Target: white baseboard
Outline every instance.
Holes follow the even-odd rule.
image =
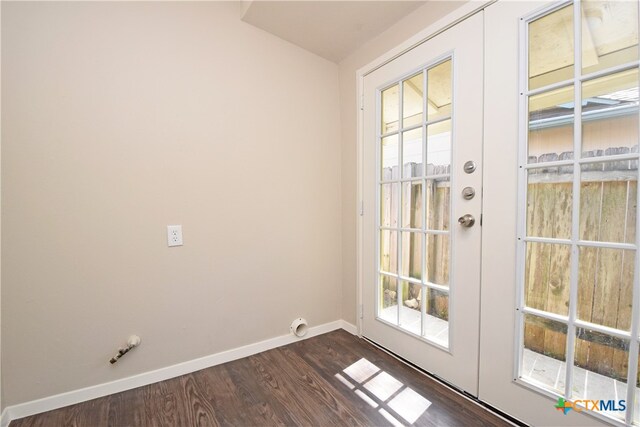
[[[341,328],[350,333],[353,335],[358,335],[358,330],[357,326],[350,323],[344,320],[340,320],[341,324]]]
[[[210,367],[249,356],[301,340],[302,339],[290,334],[277,337],[196,359],[167,367],[110,382],[68,392],[28,402],[7,407],[2,413],[0,427],[6,427],[11,420],[17,419],[83,402],[108,395],[125,391],[190,373]],[[357,328],[352,324],[342,320],[338,320],[309,328],[304,339],[319,335],[339,329],[343,329],[352,334],[357,334]]]

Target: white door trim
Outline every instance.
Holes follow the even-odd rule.
[[[358,69],[356,73],[358,77],[363,77],[412,49],[441,33],[465,19],[499,0],[471,0],[424,29],[400,44],[364,66]]]

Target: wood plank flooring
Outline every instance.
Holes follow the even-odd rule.
[[[492,413],[468,401],[446,387],[408,367],[370,344],[341,330],[339,330],[283,347],[158,383],[33,416],[12,421],[9,427],[48,426],[342,426],[385,426],[397,424],[423,426],[504,426],[509,425]]]

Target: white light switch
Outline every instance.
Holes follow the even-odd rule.
[[[167,228],[167,233],[168,245],[169,247],[176,246],[182,246],[183,244],[182,229],[182,225],[168,225]]]

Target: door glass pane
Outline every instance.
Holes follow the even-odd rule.
[[[403,149],[403,161],[404,165],[403,170],[403,177],[406,178],[422,176],[423,172],[422,167],[423,158],[422,153],[422,127],[402,133],[404,134],[402,143]]]
[[[450,240],[448,234],[427,234],[426,247],[425,270],[425,280],[430,284],[435,284],[443,286],[449,286],[450,250]]]
[[[616,1],[582,0],[582,59],[583,75],[610,67],[638,60],[638,1]]]
[[[398,320],[398,293],[397,279],[386,275],[380,275],[380,291],[379,295],[380,299],[380,304],[377,316],[390,323],[397,324]]]
[[[402,228],[422,228],[423,215],[422,181],[402,182],[402,198],[403,202],[402,209]]]
[[[592,157],[608,155],[627,154],[638,151],[638,107],[639,103],[638,86],[638,69],[633,69],[582,83],[582,157]]]
[[[398,135],[397,134],[382,138],[382,169],[382,181],[395,180],[399,179],[399,167],[398,163],[399,151]]]
[[[592,330],[579,327],[576,330],[576,340],[574,362],[573,399],[597,399],[601,401],[607,401],[607,408],[614,408],[610,404],[614,401],[619,409],[618,400],[626,400],[627,369],[629,357],[629,340],[615,337]],[[614,418],[623,419],[626,411],[600,410],[605,414]]]
[[[392,230],[381,230],[380,235],[380,270],[386,272],[397,274],[398,271],[397,266],[397,247],[398,243],[397,236],[397,232]]]
[[[380,201],[381,214],[380,223],[382,227],[398,227],[398,202],[399,196],[398,185],[397,183],[390,184],[381,184]]]
[[[398,130],[399,112],[399,86],[397,84],[381,92],[381,107],[382,111],[381,130],[381,134],[385,134],[396,131]]]
[[[401,274],[402,276],[414,278],[420,281],[422,274],[422,239],[423,233],[419,232],[402,232],[402,265]]]
[[[572,86],[546,92],[530,97],[528,105],[529,112],[528,155],[528,163],[541,163],[553,161],[573,159],[574,111],[574,91]]]
[[[534,89],[572,78],[574,72],[573,5],[569,5],[531,22],[528,31],[528,42],[529,62],[528,67],[529,89]]]
[[[450,219],[450,182],[448,178],[440,179],[426,179],[427,229],[432,230],[448,230]]]
[[[571,235],[573,191],[573,166],[554,167],[529,169],[528,174],[527,197],[527,236],[570,239]]]
[[[448,346],[448,318],[450,262],[450,234],[451,200],[450,181],[452,154],[452,59],[447,59],[391,86],[381,92],[381,108],[380,169],[381,177],[379,199],[380,206],[379,257],[381,277],[379,295],[378,317],[388,321],[408,332],[434,341],[443,346]]]
[[[421,312],[422,290],[422,285],[406,282],[402,282],[402,307],[400,311],[400,326],[404,329],[417,335],[421,335]]]
[[[539,384],[545,388],[564,393],[564,386],[566,363],[566,350],[567,328],[565,324],[529,314],[524,314],[524,345],[521,364],[521,377],[531,382]]]
[[[525,263],[524,294],[525,306],[561,315],[568,315],[570,282],[571,245],[527,242],[526,247]]]
[[[426,315],[424,319],[424,337],[433,341],[446,347],[448,346],[448,336],[449,324],[448,326],[449,315],[448,311],[449,305],[449,299],[448,294],[428,287],[425,287],[425,311]]]
[[[637,187],[637,160],[625,160],[623,161],[584,164],[581,168],[580,233],[580,239],[604,242],[617,242],[634,243],[636,239]]]
[[[423,111],[423,73],[419,73],[403,82],[403,126],[404,128],[422,123],[423,119],[422,115]]]
[[[579,319],[600,325],[626,331],[630,331],[631,321],[631,307],[635,259],[635,251],[605,248],[585,247],[580,247],[579,253],[578,294],[577,315]]]
[[[428,86],[427,91],[427,120],[430,121],[450,116],[452,111],[451,107],[452,103],[452,61],[448,60],[428,70],[427,77],[427,82]]]
[[[451,120],[447,120],[427,126],[427,168],[426,172],[427,176],[449,174],[451,161]]]

